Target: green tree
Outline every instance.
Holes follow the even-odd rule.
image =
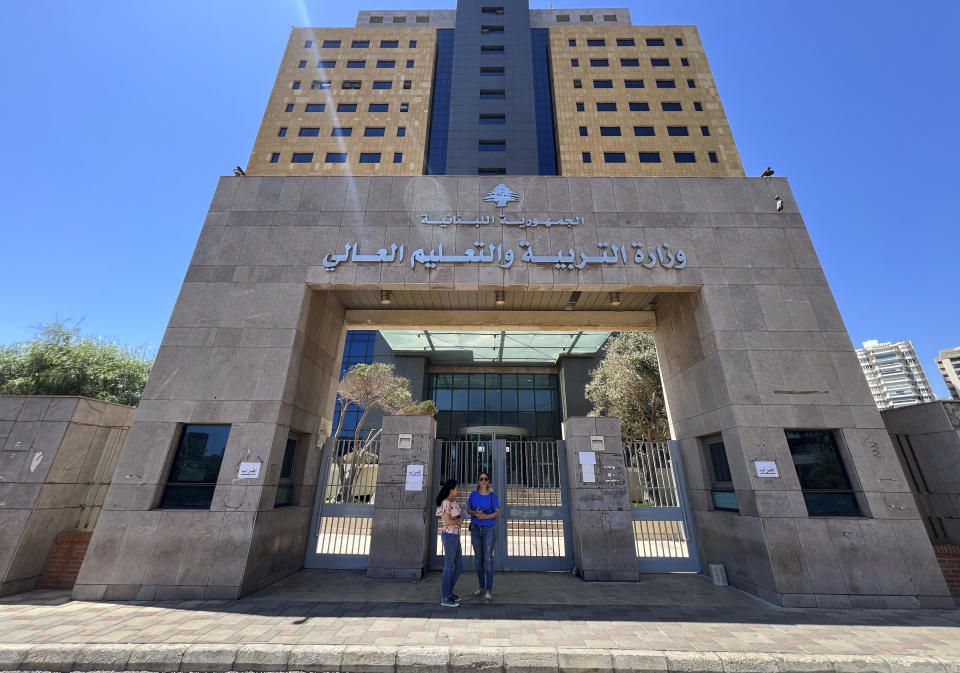
[[[669,430],[655,345],[652,334],[631,332],[615,335],[608,340],[603,359],[598,367],[591,372],[589,382],[585,388],[585,396],[593,405],[592,416],[614,416],[620,418],[624,440],[657,442],[669,440]]]
[[[81,336],[79,327],[68,327],[60,322],[53,322],[43,326],[32,340],[9,346],[0,346],[0,395],[51,395],[82,396],[100,400],[136,406],[140,400],[153,360],[146,352],[125,347],[97,338]]]

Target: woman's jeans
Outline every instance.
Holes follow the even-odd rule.
[[[484,588],[488,591],[492,591],[494,569],[493,560],[493,552],[495,540],[495,526],[485,526],[474,524],[471,528],[471,537],[475,560],[479,588]]]
[[[441,536],[444,549],[444,564],[442,574],[442,599],[447,599],[453,594],[453,590],[462,571],[462,559],[460,543],[460,535],[446,532],[442,532]]]

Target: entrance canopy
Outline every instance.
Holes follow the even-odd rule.
[[[446,331],[424,330],[385,330],[380,333],[395,353],[415,353],[428,355],[433,363],[555,363],[561,355],[590,355],[596,353],[606,341],[611,332],[589,332],[581,331],[559,332],[525,331]]]

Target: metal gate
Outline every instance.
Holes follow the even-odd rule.
[[[668,572],[698,572],[700,568],[696,542],[694,538],[692,520],[686,493],[686,486],[677,441],[624,443],[624,457],[630,492],[635,543],[640,571],[645,573]]]
[[[569,570],[572,566],[572,552],[567,481],[563,441],[510,440],[489,441],[464,440],[451,441],[437,440],[435,451],[434,488],[431,496],[435,498],[441,483],[450,478],[459,480],[459,499],[467,519],[465,504],[470,492],[476,488],[476,477],[481,470],[489,472],[493,480],[492,489],[497,493],[502,511],[496,522],[495,571],[530,570]],[[442,568],[443,559],[439,520],[435,518],[436,538],[431,548],[431,568]],[[473,569],[473,552],[468,525],[463,526],[461,545],[466,569]]]
[[[334,439],[329,438],[324,447],[324,459],[322,463],[305,563],[305,568],[346,569],[363,569],[367,567],[370,545],[380,446],[379,438],[369,441],[339,438],[333,450]]]

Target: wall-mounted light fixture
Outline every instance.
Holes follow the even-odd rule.
[[[391,292],[388,290],[380,290],[380,304],[386,306],[391,304],[392,300]]]
[[[501,306],[505,305],[505,294],[503,290],[495,290],[495,303],[497,306]]]

